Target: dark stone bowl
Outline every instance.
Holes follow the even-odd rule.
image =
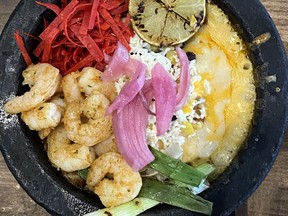
[[[211,188],[202,194],[204,198],[214,202],[213,215],[228,215],[243,203],[257,188],[269,171],[279,152],[283,139],[286,127],[287,111],[287,80],[288,68],[286,56],[281,40],[273,22],[264,8],[258,0],[214,0],[230,17],[234,24],[239,28],[245,41],[249,44],[256,37],[268,31],[272,36],[267,42],[251,50],[251,55],[254,61],[257,90],[257,99],[256,108],[250,135],[247,139],[245,145],[231,165],[220,178],[213,182]],[[43,17],[52,19],[52,14],[35,4],[34,0],[22,0],[11,16],[0,38],[0,74],[1,86],[0,96],[1,106],[0,113],[1,118],[0,145],[2,153],[9,168],[19,183],[35,201],[53,215],[81,215],[103,207],[97,196],[78,189],[69,184],[50,164],[41,142],[36,132],[31,132],[17,116],[6,115],[3,109],[3,104],[12,93],[21,94],[25,91],[21,84],[22,80],[21,71],[25,68],[25,64],[13,37],[13,33],[17,30],[38,35],[43,29]],[[160,205],[144,213],[144,215],[198,215],[187,211],[165,205]],[[26,37],[25,42],[30,53],[36,47],[36,41]],[[264,78],[274,74],[278,77],[276,82],[266,83]]]

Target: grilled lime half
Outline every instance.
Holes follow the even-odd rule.
[[[205,20],[206,12],[206,0],[129,0],[129,11],[131,18],[132,25],[137,34],[144,40],[153,45],[158,46],[167,46],[174,45],[185,42],[187,40],[195,34]]]

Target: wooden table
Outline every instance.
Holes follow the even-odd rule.
[[[271,215],[288,216],[288,136],[286,136],[282,149],[271,171],[264,181],[254,194],[250,197],[245,205],[239,209],[237,215],[262,216]],[[13,215],[17,216],[28,215],[36,215],[40,216],[49,215],[46,211],[35,203],[25,192],[19,185],[9,171],[1,154],[0,155],[0,215]],[[274,21],[281,35],[287,52],[288,52],[288,0],[261,0],[261,1],[267,9]],[[12,11],[20,0],[0,0],[0,32],[1,32]]]

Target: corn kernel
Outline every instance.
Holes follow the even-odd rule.
[[[182,111],[185,113],[183,114],[188,114],[192,112],[192,107],[194,100],[193,99],[191,100],[183,106]]]
[[[192,125],[195,130],[198,130],[202,128],[203,126],[203,122],[199,122],[192,124]]]
[[[173,66],[174,64],[175,66],[176,62],[175,57],[173,57],[177,55],[177,54],[175,50],[171,50],[167,52],[166,54],[166,58],[168,58]]]
[[[183,109],[184,114],[187,114],[192,112],[192,110],[190,106],[188,105],[190,104],[183,106],[182,111]]]
[[[184,136],[188,136],[194,133],[195,131],[192,124],[188,122],[183,122],[183,124],[185,127],[186,128],[182,128],[182,132]]]

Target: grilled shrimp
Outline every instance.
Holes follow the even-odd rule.
[[[61,119],[61,113],[56,104],[49,102],[47,102],[31,110],[24,112],[21,113],[21,117],[22,119],[26,124],[29,128],[30,130],[34,130],[39,131],[43,129],[52,128],[56,127],[59,123]]]
[[[62,84],[62,88],[64,95],[65,101],[68,103],[74,101],[82,101],[83,99],[82,92],[81,94],[79,83],[78,85],[78,80],[82,73],[78,72],[73,72],[63,77]]]
[[[51,103],[55,104],[57,107],[58,111],[61,115],[61,120],[64,115],[66,107],[66,103],[65,103],[63,94],[61,93],[55,95],[48,101]],[[38,131],[39,138],[43,140],[44,139],[49,135],[52,129],[54,129],[54,127],[48,127],[50,128],[45,128]]]
[[[38,132],[38,136],[39,136],[41,140],[43,140],[48,137],[48,136],[52,130],[52,128],[47,128],[43,129],[39,131]]]
[[[97,156],[99,156],[108,152],[114,152],[119,153],[119,151],[116,144],[115,136],[113,135],[112,134],[109,138],[101,142],[94,146],[95,152]]]
[[[48,157],[51,162],[56,168],[67,172],[71,172],[87,168],[90,166],[95,159],[95,153],[93,148],[89,147],[79,144],[71,142],[67,136],[66,131],[63,124],[58,125],[49,135],[47,139],[47,144],[48,142],[47,149]]]
[[[55,104],[55,106],[56,104],[58,108],[61,113],[62,116],[64,116],[65,111],[66,107],[66,103],[64,99],[64,95],[61,93],[59,94],[57,94],[52,97],[49,101],[50,102]]]
[[[94,92],[90,95],[81,103],[78,101],[73,101],[68,104],[65,113],[63,120],[69,139],[80,144],[88,146],[93,146],[102,141],[106,139],[111,135],[112,131],[112,117],[110,116],[105,117],[105,112],[109,105],[109,100],[102,94],[98,92]]]
[[[111,103],[116,98],[116,94],[115,87],[113,82],[105,82],[101,80],[101,76],[102,72],[92,67],[85,67],[81,72],[82,74],[79,79],[79,85],[82,92],[86,95],[91,95],[94,90],[98,91],[106,96],[109,100]]]
[[[30,88],[30,91],[26,92],[24,95],[18,96],[14,98],[7,102],[4,106],[5,111],[11,114],[14,114],[30,110],[42,104],[46,101],[52,97],[59,87],[61,82],[61,76],[58,69],[49,64],[45,63],[40,63],[35,65],[31,65],[25,70],[24,70],[22,74],[24,78],[23,85],[28,84]]]
[[[89,188],[95,192],[99,197],[101,201],[106,207],[110,207],[119,205],[130,201],[135,198],[138,194],[142,186],[142,180],[140,175],[138,172],[134,172],[122,157],[119,153],[110,152],[102,155],[93,162],[90,169],[88,173],[86,182]],[[111,175],[111,179],[107,178],[107,174]]]

